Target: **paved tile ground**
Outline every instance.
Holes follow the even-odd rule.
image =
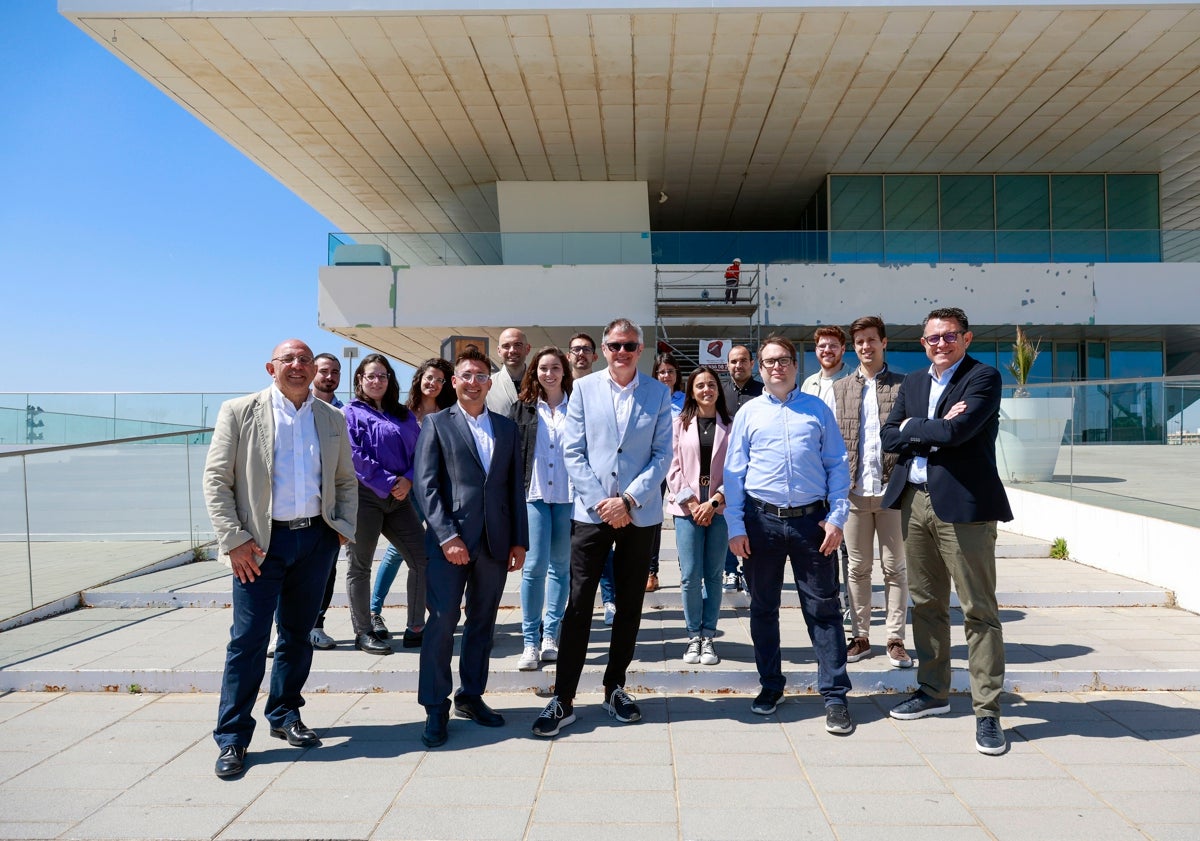
[[[824,733],[821,702],[812,696],[792,697],[772,716],[751,715],[748,696],[652,696],[641,699],[645,720],[634,725],[616,725],[601,711],[598,696],[580,696],[579,721],[553,740],[536,739],[527,731],[542,702],[531,694],[490,697],[509,722],[495,731],[455,718],[446,747],[429,752],[420,745],[421,711],[408,693],[310,695],[304,717],[323,737],[324,746],[302,752],[257,729],[248,768],[243,778],[224,782],[211,774],[216,749],[209,735],[217,698],[208,694],[9,693],[0,700],[0,837],[96,839],[612,839],[1012,839],[1196,839],[1200,826],[1200,692],[1128,693],[1009,695],[1003,700],[1011,750],[999,758],[976,753],[968,700],[955,697],[948,717],[901,723],[887,718],[888,695],[851,699],[858,731],[842,739]]]

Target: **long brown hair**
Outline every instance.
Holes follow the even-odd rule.
[[[712,375],[717,385],[717,397],[715,406],[717,413],[726,425],[732,422],[727,407],[724,391],[719,377],[713,369],[707,366],[700,366],[693,370],[687,380],[684,404],[679,416],[684,430],[688,428],[691,420],[698,415],[699,405],[695,398],[693,389],[696,379],[701,375],[706,373]]]
[[[444,379],[440,390],[434,399],[439,410],[447,408],[455,403],[458,399],[451,383],[451,378],[454,374],[454,369],[447,360],[440,358],[428,358],[415,371],[410,388],[407,403],[407,408],[415,413],[419,411],[423,396],[421,389],[421,381],[428,370],[435,369],[441,372]]]
[[[537,375],[537,370],[540,359],[547,355],[553,355],[557,357],[563,367],[562,386],[565,393],[569,396],[573,389],[573,377],[567,356],[559,347],[547,345],[541,348],[532,356],[522,381],[518,396],[519,401],[525,403],[536,403],[538,399],[548,400],[544,386],[540,382]]]

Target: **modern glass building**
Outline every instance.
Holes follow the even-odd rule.
[[[493,340],[506,325],[527,326],[533,343],[556,342],[625,314],[652,328],[657,340],[694,357],[702,339],[746,340],[778,329],[804,342],[816,326],[880,313],[888,324],[893,368],[922,366],[918,325],[933,306],[960,305],[971,315],[977,355],[1003,368],[1017,323],[1043,343],[1034,381],[1196,373],[1200,368],[1200,246],[1200,6],[1194,3],[943,3],[897,7],[877,0],[833,6],[821,3],[677,2],[665,5],[547,2],[402,3],[395,0],[240,0],[211,4],[148,0],[58,0],[61,13],[336,223],[328,266],[315,267],[321,326],[410,363],[437,353],[452,335]],[[736,307],[722,306],[722,271],[739,256],[747,292]]]

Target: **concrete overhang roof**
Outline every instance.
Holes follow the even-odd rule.
[[[397,3],[378,0],[59,0],[62,13],[345,231],[446,232],[498,229],[494,193],[485,186],[496,181],[645,180],[654,230],[787,229],[828,172],[1162,172],[1162,226],[1200,229],[1200,6],[1194,3],[929,4],[921,6],[700,2],[685,0],[642,10],[601,2],[584,11],[545,2],[519,8],[496,2]]]

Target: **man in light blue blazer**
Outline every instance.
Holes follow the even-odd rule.
[[[568,405],[564,431],[563,457],[575,491],[571,545],[571,581],[568,607],[562,623],[554,697],[532,726],[535,735],[550,737],[575,720],[573,704],[587,651],[596,590],[609,550],[613,549],[616,608],[604,681],[604,709],[621,723],[640,720],[641,712],[624,690],[626,671],[632,659],[639,627],[655,529],[664,519],[660,491],[671,457],[671,409],[669,389],[652,377],[638,375],[637,364],[645,345],[641,328],[624,318],[612,321],[605,330],[601,346],[609,367],[605,371],[577,382]]]

